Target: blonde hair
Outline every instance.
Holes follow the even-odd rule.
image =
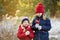
[[[46,20],[46,14],[43,14],[43,20]]]

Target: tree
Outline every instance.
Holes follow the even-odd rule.
[[[15,0],[0,0],[0,15],[3,15],[9,13],[7,14],[14,15],[16,10],[16,6],[18,2]]]
[[[56,13],[57,7],[57,1],[60,1],[58,0],[44,0],[45,8],[46,13],[47,12],[49,8],[51,14],[49,15],[52,17],[54,17]]]

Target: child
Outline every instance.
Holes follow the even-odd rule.
[[[30,24],[29,26],[29,22],[28,18],[24,18],[21,23],[21,25],[20,25],[18,30],[17,37],[21,40],[32,40],[33,36],[34,38],[33,29],[32,31]]]
[[[42,3],[38,3],[36,6],[35,11],[35,17],[32,22],[32,28],[35,32],[35,34],[33,35],[35,35],[33,40],[49,40],[49,32],[48,32],[51,28],[50,18],[49,20],[44,13],[44,8]]]

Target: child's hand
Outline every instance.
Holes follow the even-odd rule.
[[[38,30],[41,30],[42,28],[42,26],[38,26]]]
[[[35,27],[38,28],[39,24],[39,20],[34,21],[36,22]]]
[[[26,30],[25,35],[29,35],[30,33],[31,32],[27,31]]]
[[[36,20],[36,24],[39,24],[39,20]]]
[[[43,27],[38,24],[35,24],[35,27],[39,29],[37,30],[41,30],[42,28]]]
[[[27,29],[23,29],[23,32],[27,31],[25,30]]]

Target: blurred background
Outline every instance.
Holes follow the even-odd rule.
[[[60,0],[0,0],[0,40],[18,40],[18,38],[16,36],[17,31],[19,24],[20,26],[21,17],[23,16],[27,16],[29,19],[31,23],[34,16],[35,10],[35,8],[36,4],[40,2],[44,4],[45,12],[46,15],[48,15],[46,16],[50,18],[51,22],[52,28],[49,32],[50,34],[49,38],[51,39],[49,40],[60,40]]]

